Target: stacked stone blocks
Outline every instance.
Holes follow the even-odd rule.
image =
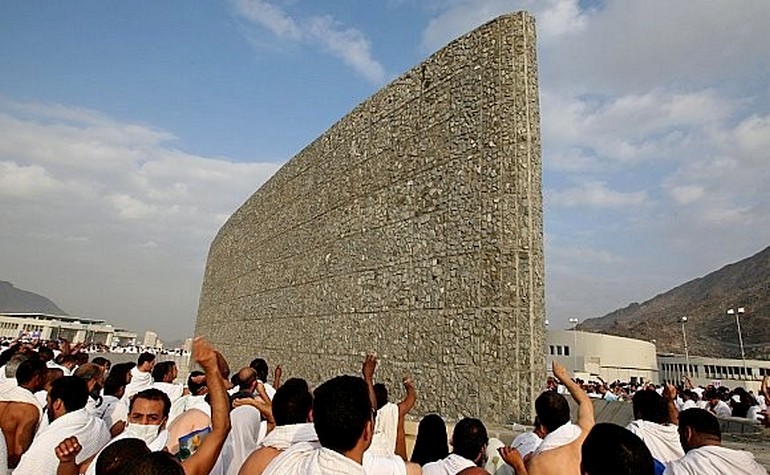
[[[227,221],[211,245],[199,307],[197,332],[208,336],[238,366],[258,355],[315,384],[342,372],[358,372],[364,352],[376,350],[381,360],[378,379],[386,381],[397,399],[402,374],[413,374],[419,389],[418,413],[437,412],[451,419],[467,415],[498,422],[528,421],[544,376],[544,311],[541,168],[534,19],[524,12],[499,18],[458,39],[366,100],[288,162]]]

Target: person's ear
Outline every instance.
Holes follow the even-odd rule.
[[[368,443],[373,439],[374,427],[374,421],[370,419],[367,422],[364,429],[364,440]]]
[[[311,408],[308,414],[308,418],[307,416],[308,422],[313,422],[313,412],[312,408]]]

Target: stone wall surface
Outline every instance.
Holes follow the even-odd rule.
[[[376,351],[381,360],[376,379],[388,383],[393,399],[401,398],[401,375],[413,374],[420,395],[416,413],[438,412],[451,420],[466,415],[499,422],[530,421],[533,401],[544,381],[544,308],[541,170],[538,91],[534,18],[523,12],[501,17],[456,40],[363,102],[286,164],[226,222],[211,245],[200,299],[196,333],[207,335],[236,368],[258,355],[284,367],[285,374],[302,376],[313,385],[338,374],[359,372],[365,351]]]

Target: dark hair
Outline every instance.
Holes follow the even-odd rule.
[[[651,475],[655,473],[653,458],[649,450],[643,441],[630,431],[618,425],[607,423],[598,423],[593,427],[583,443],[581,448],[582,454],[581,468],[582,472],[592,475]]]
[[[264,359],[260,358],[256,358],[252,360],[249,366],[255,370],[257,374],[257,377],[260,381],[265,382],[267,381],[269,369],[267,363]]]
[[[139,355],[137,362],[137,365],[140,366],[147,362],[151,362],[155,360],[156,356],[152,353],[148,352],[144,352]]]
[[[41,346],[38,350],[38,354],[41,360],[45,362],[49,361],[54,359],[54,354],[53,350],[47,347],[43,346]]]
[[[164,451],[151,452],[136,459],[131,463],[127,464],[120,473],[122,475],[184,475],[185,473],[182,466],[173,455]]]
[[[74,376],[64,376],[57,379],[52,382],[49,394],[51,401],[60,400],[62,401],[67,412],[73,412],[85,407],[89,397],[87,384],[84,379]]]
[[[109,375],[110,377],[121,378],[123,382],[126,382],[128,378],[128,375],[131,371],[136,365],[135,363],[131,362],[124,363],[118,363],[112,366]]]
[[[155,382],[163,382],[164,378],[169,374],[176,365],[174,361],[165,361],[156,363],[151,373],[152,377]]]
[[[30,358],[20,363],[16,371],[16,380],[18,385],[23,385],[29,383],[38,375],[41,377],[41,384],[43,384],[47,375],[47,370],[46,363],[42,360],[38,358]]]
[[[196,383],[193,379],[194,377],[203,376],[206,374],[201,371],[191,371],[188,377],[187,384],[189,390],[192,395],[199,395],[200,390],[206,387],[206,383]]]
[[[445,422],[438,414],[429,414],[422,418],[419,424],[417,433],[411,458],[410,461],[421,465],[443,459],[448,456],[449,452],[448,447],[448,439]]]
[[[78,366],[86,365],[89,361],[89,357],[88,353],[83,352],[79,352],[74,354],[74,358],[75,362]]]
[[[134,404],[137,399],[143,399],[153,401],[163,401],[163,415],[166,419],[170,413],[171,403],[170,399],[166,393],[156,388],[151,388],[140,391],[130,398],[129,409],[129,414],[132,411]]]
[[[364,431],[367,423],[372,422],[372,410],[367,383],[360,377],[343,375],[331,379],[318,386],[314,392],[313,409],[314,425],[320,444],[324,447],[340,453],[346,452],[354,448]]]
[[[570,409],[566,398],[554,391],[545,391],[539,395],[535,402],[535,410],[541,424],[549,432],[553,431],[570,421]]]
[[[117,475],[126,467],[132,463],[137,459],[149,454],[151,451],[142,440],[134,438],[119,439],[112,443],[108,444],[95,460],[96,475]]]
[[[111,371],[105,381],[103,390],[105,395],[115,396],[119,393],[121,388],[125,388],[127,384],[126,381],[125,373],[117,374],[117,375],[112,372]]]
[[[386,386],[382,383],[375,383],[374,386],[375,398],[376,396],[377,409],[381,408],[388,403],[388,392]]]
[[[109,370],[110,369],[112,365],[110,360],[104,357],[99,356],[101,357],[96,357],[91,360],[91,363],[101,366],[105,368],[105,370]]]
[[[453,453],[470,460],[475,461],[484,447],[488,442],[488,435],[485,426],[479,419],[471,418],[463,418],[454,427],[452,438]]]
[[[670,422],[670,417],[668,411],[666,400],[654,390],[642,390],[636,392],[632,398],[632,404],[634,416],[644,420],[660,424],[665,424]]]
[[[62,366],[63,366],[68,363],[76,363],[76,360],[74,356],[70,354],[60,354],[56,359],[56,363]]]
[[[283,383],[276,392],[272,402],[272,410],[276,425],[278,426],[303,423],[307,422],[309,413],[313,404],[313,399],[307,383],[304,379],[296,378],[291,378]]]
[[[694,432],[714,436],[721,441],[721,431],[718,419],[712,414],[704,409],[696,408],[690,408],[679,413],[679,426],[680,430],[687,428],[691,428]]]
[[[91,363],[86,363],[86,364],[79,366],[73,375],[78,377],[82,379],[87,382],[95,378],[100,378],[104,375],[104,370],[101,366]]]

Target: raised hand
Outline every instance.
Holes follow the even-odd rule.
[[[374,372],[375,372],[377,364],[377,358],[375,354],[367,354],[362,367],[362,374],[364,378],[367,382],[373,381]]]
[[[82,448],[77,438],[73,436],[65,439],[55,447],[55,453],[61,464],[62,463],[74,463],[77,455],[81,452]]]

